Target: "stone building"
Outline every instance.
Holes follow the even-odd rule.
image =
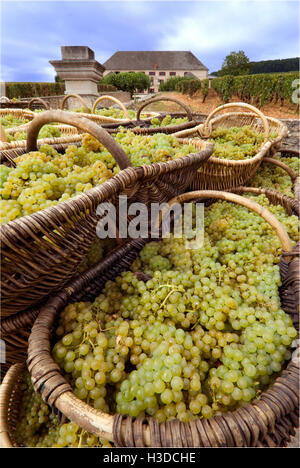
[[[104,64],[105,70],[103,73],[104,76],[110,73],[129,72],[143,72],[150,77],[151,83],[150,92],[157,92],[159,88],[160,83],[172,77],[179,76],[194,76],[200,80],[208,77],[208,69],[192,52],[188,51],[118,51],[111,56]]]

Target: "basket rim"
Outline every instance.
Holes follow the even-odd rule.
[[[46,367],[42,366],[41,372],[36,370],[39,364],[37,358],[41,353],[44,359],[51,363],[51,371],[57,370],[57,366],[51,354],[50,347],[50,335],[46,331],[49,327],[53,328],[54,319],[68,304],[72,294],[76,293],[76,289],[82,288],[82,284],[79,279],[85,274],[83,273],[73,280],[58,293],[56,297],[52,297],[41,309],[41,311],[35,322],[30,335],[27,364],[34,384],[36,389],[40,389],[43,371]],[[76,413],[90,428],[98,431],[98,435],[105,437],[112,437],[112,432],[111,426],[115,427],[116,419],[120,414],[111,415],[99,410],[96,410],[76,397],[68,384],[60,393],[58,392],[52,399],[51,404],[57,403],[57,408],[64,413],[69,405],[74,408],[78,404]],[[35,334],[43,330],[44,340],[48,343],[43,346],[42,352],[38,353],[34,350]],[[262,396],[270,393],[278,379],[282,379],[282,376],[278,376],[272,386],[262,393],[259,399],[255,399],[251,404],[244,405],[242,408],[254,407],[256,402],[260,401]],[[224,414],[237,415],[241,413],[240,408]],[[103,419],[101,429],[95,422],[97,417]],[[59,368],[58,372],[61,379],[60,384],[65,380]],[[88,415],[82,416],[82,411],[92,409]],[[223,414],[221,417],[215,416],[208,419],[208,421],[215,421],[215,418],[224,418]],[[47,315],[48,317],[47,326],[43,320]],[[290,360],[287,367],[294,364]],[[149,434],[144,436],[149,442]],[[154,420],[150,416],[147,420]],[[50,313],[52,317],[49,319]],[[201,420],[197,417],[197,421]],[[115,440],[110,438],[108,440]]]
[[[211,128],[224,120],[228,118],[232,119],[233,118],[251,117],[253,119],[260,119],[255,113],[251,112],[225,112],[227,113],[216,115],[209,123],[209,127]],[[281,142],[284,137],[288,135],[288,129],[286,125],[280,120],[276,118],[268,116],[264,116],[266,120],[270,123],[274,124],[279,130],[279,135],[275,139],[271,141],[272,145],[273,146]],[[182,132],[178,132],[179,134],[174,136],[186,138],[188,137],[179,133],[185,133],[184,129]],[[188,134],[192,133],[196,129],[186,130]],[[210,138],[210,136],[205,136],[204,138]],[[197,129],[200,128],[200,125],[195,128]]]
[[[11,108],[0,108],[0,117],[2,113],[3,114],[26,114],[34,118],[35,114],[34,112],[29,109]]]
[[[55,137],[43,138],[36,140],[39,145],[49,144],[50,145],[68,143],[73,141],[76,142],[81,140],[76,138],[79,133],[77,128],[70,125],[58,125],[54,127],[59,129],[63,135],[59,137]],[[0,152],[9,150],[24,149],[26,152],[27,139],[23,140],[17,140],[9,142],[0,142]],[[18,131],[18,126],[11,129],[12,131],[8,134],[14,134],[20,131],[26,131],[28,124],[24,124],[27,126],[23,126]]]
[[[288,133],[288,131],[287,127],[281,120],[274,117],[269,116],[265,116],[266,119],[274,124],[279,128],[280,132],[279,134],[272,142],[273,145],[278,142],[282,140]],[[229,113],[221,114],[213,118],[210,122],[212,126],[216,123],[218,123],[229,116],[238,117],[250,116],[258,120],[259,118],[255,113],[249,112],[233,112]]]

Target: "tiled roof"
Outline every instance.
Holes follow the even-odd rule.
[[[125,70],[133,70],[131,71],[140,70],[151,70],[155,69],[160,70],[208,70],[198,58],[191,51],[119,51],[112,55],[113,56],[103,64],[107,70],[114,70],[118,71]]]

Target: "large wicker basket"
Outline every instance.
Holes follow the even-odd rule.
[[[177,99],[169,97],[162,96],[151,99],[142,104],[139,108],[137,112],[136,120],[133,124],[140,128],[134,128],[132,131],[137,134],[144,134],[151,135],[149,134],[159,133],[172,134],[176,132],[183,131],[186,129],[190,129],[196,126],[199,122],[195,120],[191,111],[189,107],[181,101]],[[142,110],[147,106],[159,101],[167,101],[175,103],[179,106],[182,107],[186,114],[188,121],[181,124],[171,125],[169,126],[152,128],[150,127],[151,121],[150,119],[144,121],[140,118]],[[166,114],[166,113],[164,113],[158,117],[161,122]],[[176,117],[178,114],[168,113],[172,116]],[[182,114],[181,117],[183,117],[186,115]]]
[[[5,344],[6,354],[6,361],[1,368],[1,375],[4,376],[8,368],[13,364],[26,361],[28,342],[28,338],[35,320],[39,312],[41,306],[27,310],[24,312],[20,312],[11,316],[12,317],[3,318],[0,325],[0,334]],[[235,189],[235,193],[241,194],[248,193],[252,193],[256,195],[265,194],[271,204],[283,206],[288,215],[295,215],[299,216],[299,203],[295,200],[278,192],[269,189],[246,187],[240,187]],[[95,289],[95,286],[87,286],[85,294],[87,295]],[[96,288],[96,293],[99,289],[99,285],[94,281]],[[106,281],[105,275],[101,281]],[[293,309],[288,312],[293,314]]]
[[[35,389],[41,392],[42,397],[48,404],[53,405],[65,416],[86,430],[114,442],[118,446],[195,447],[232,446],[236,447],[263,446],[281,446],[286,444],[298,423],[298,383],[299,363],[291,361],[272,387],[265,392],[252,404],[247,404],[235,411],[207,419],[197,419],[188,423],[182,423],[177,420],[159,424],[154,418],[133,418],[118,414],[113,416],[94,409],[74,396],[69,384],[60,372],[59,366],[53,361],[51,354],[51,338],[59,312],[70,302],[91,300],[100,293],[107,280],[112,279],[130,266],[147,240],[137,239],[123,246],[102,262],[70,283],[46,304],[41,310],[30,335],[27,363]],[[299,280],[296,266],[297,262],[298,249],[292,252],[290,241],[284,228],[269,211],[251,200],[231,193],[211,191],[199,191],[184,194],[170,201],[182,202],[203,199],[220,199],[240,204],[249,208],[259,214],[273,227],[281,241],[283,249],[283,256],[281,260],[281,269],[283,284],[281,289],[282,305],[293,317],[297,312],[297,297],[294,291],[299,291]]]
[[[127,110],[125,106],[121,101],[114,97],[109,95],[103,95],[98,98],[93,104],[91,113],[90,114],[88,106],[81,96],[74,94],[67,94],[64,98],[61,104],[61,110],[65,109],[64,108],[65,104],[69,98],[75,98],[79,100],[83,106],[85,112],[76,112],[77,115],[88,118],[103,126],[104,124],[104,128],[109,128],[115,125],[117,128],[119,125],[128,126],[132,121],[129,116]],[[125,118],[116,118],[110,117],[95,113],[98,104],[104,100],[109,100],[113,102],[119,106],[124,113]],[[148,112],[146,118],[143,118],[143,120],[149,121],[154,117],[158,116],[160,114],[152,112]]]
[[[58,205],[12,221],[0,227],[2,280],[1,285],[1,301],[2,315],[7,316],[16,313],[36,304],[61,287],[75,274],[82,259],[86,254],[95,237],[95,229],[98,219],[95,212],[98,205],[105,200],[115,200],[118,195],[124,192],[128,195],[128,201],[139,201],[145,203],[166,201],[187,188],[195,171],[210,157],[213,149],[211,143],[201,142],[197,153],[163,163],[158,163],[133,168],[126,154],[113,138],[93,121],[62,111],[45,111],[36,117],[29,126],[26,152],[37,150],[36,139],[41,126],[52,121],[64,123],[75,126],[99,139],[115,158],[121,169],[126,169],[105,183]]]
[[[12,115],[16,118],[22,119],[30,121],[34,118],[35,114],[30,110],[26,109],[17,109],[3,108],[5,109],[0,109],[0,119],[1,117],[5,117],[8,115]],[[28,123],[26,123],[16,127],[4,128],[0,121],[0,128],[1,132],[0,137],[0,145],[1,143],[2,142],[6,142],[5,132],[7,131],[11,132],[12,131],[23,131],[27,129]]]
[[[10,114],[14,116],[15,118],[31,120],[33,119],[35,115],[33,111],[26,109],[20,109],[6,108],[2,108],[4,109],[0,109],[0,117],[4,117]]]
[[[69,125],[56,125],[56,128],[60,131],[61,135],[60,137],[42,138],[38,139],[37,143],[39,147],[45,144],[53,145],[57,145],[66,143],[74,141],[74,135],[78,135],[80,133],[76,127]],[[16,140],[9,143],[4,141],[0,141],[0,154],[3,155],[13,153],[14,155],[19,154],[23,154],[26,148],[27,144],[27,139],[23,140]],[[20,127],[16,127],[6,130],[6,134],[14,135],[18,132],[23,132],[28,130],[30,122]],[[79,137],[75,141],[80,141]],[[17,154],[15,150],[19,150]]]
[[[181,138],[194,135],[203,138],[209,138],[213,130],[220,127],[225,128],[229,128],[235,126],[241,127],[247,125],[252,127],[256,132],[264,134],[265,138],[264,142],[255,156],[249,159],[241,160],[231,160],[216,158],[212,156],[208,162],[196,173],[189,189],[194,190],[212,189],[221,190],[226,190],[241,185],[246,185],[256,172],[264,158],[271,155],[276,152],[283,139],[287,134],[287,129],[285,125],[277,119],[265,116],[255,107],[245,103],[230,103],[216,108],[207,118],[205,122],[191,129],[175,133],[174,135]],[[243,112],[227,113],[211,119],[216,113],[224,109],[228,110],[236,107],[241,107],[252,111],[252,113]],[[269,142],[268,138],[270,133],[277,132],[277,137]],[[193,140],[186,139],[185,141],[193,142]]]

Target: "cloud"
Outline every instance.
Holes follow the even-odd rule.
[[[269,1],[261,2],[254,1],[244,2],[201,2],[191,5],[185,14],[172,23],[166,24],[161,29],[160,40],[157,48],[164,50],[192,50],[201,57],[208,59],[213,55],[222,53],[224,57],[233,50],[245,50],[252,60],[267,59],[272,57],[281,58],[298,55],[298,30],[296,10],[298,6],[293,2],[274,2]],[[290,28],[292,33],[288,34]]]
[[[298,44],[299,30],[297,12],[299,5],[297,1],[270,0],[202,1],[76,1],[48,1],[30,2],[2,1],[1,58],[4,76],[17,81],[35,80],[40,81],[52,80],[55,73],[48,61],[61,58],[60,47],[64,45],[86,45],[95,51],[96,59],[102,63],[118,50],[191,50],[212,71],[219,69],[225,56],[233,50],[244,50],[251,60],[265,60],[273,58],[285,58],[299,55]]]

